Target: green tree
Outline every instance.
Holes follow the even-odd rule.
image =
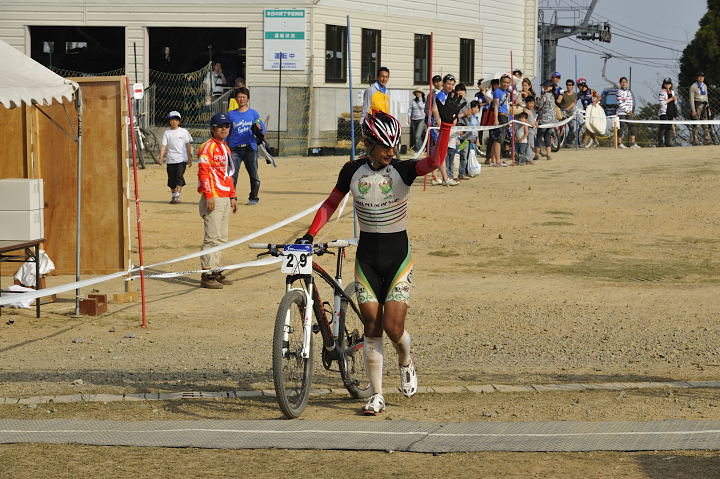
[[[643,146],[648,146],[656,143],[658,126],[654,124],[636,124],[636,142]],[[639,120],[657,120],[658,118],[659,104],[656,102],[647,104],[634,113],[634,119]]]
[[[707,0],[708,10],[699,23],[700,27],[696,33],[694,38],[685,48],[680,60],[679,86],[688,86],[694,81],[696,72],[701,71],[705,72],[705,83],[712,87],[720,87],[720,0]]]

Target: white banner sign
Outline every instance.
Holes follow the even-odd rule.
[[[264,61],[263,70],[279,70],[282,57],[282,70],[290,70],[301,71],[305,70],[305,9],[265,9],[264,14]]]

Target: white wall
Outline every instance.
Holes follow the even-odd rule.
[[[436,0],[366,0],[360,1],[320,0],[314,8],[311,0],[285,1],[262,4],[248,0],[228,1],[220,10],[212,4],[195,0],[175,0],[169,8],[167,2],[127,0],[100,1],[58,0],[29,1],[5,0],[0,3],[0,38],[26,53],[30,52],[27,25],[80,26],[126,26],[127,71],[133,71],[133,42],[137,43],[138,61],[141,78],[146,68],[147,27],[157,26],[180,27],[242,27],[247,29],[247,75],[249,83],[256,85],[270,85],[276,83],[276,72],[262,71],[263,8],[307,8],[306,56],[309,69],[305,72],[284,72],[288,84],[308,84],[311,73],[313,85],[335,87],[324,83],[325,23],[345,25],[347,15],[351,15],[352,31],[353,82],[358,83],[360,74],[360,28],[382,29],[382,63],[392,69],[392,86],[400,88],[412,88],[413,48],[413,33],[434,34],[433,71],[459,73],[459,38],[474,38],[476,42],[475,78],[510,69],[509,51],[513,51],[513,63],[527,71],[534,70],[537,0],[472,0],[452,5]]]
[[[460,38],[475,38],[475,80],[510,70],[510,51],[513,51],[513,66],[522,69],[526,75],[533,76],[535,71],[537,12],[537,0],[470,0],[452,3],[436,0],[317,0],[285,0],[264,4],[249,0],[235,0],[219,5],[195,0],[176,0],[172,2],[128,0],[101,1],[97,0],[0,0],[0,38],[26,53],[31,53],[27,25],[78,26],[121,26],[126,28],[126,72],[133,73],[133,41],[137,44],[139,75],[147,81],[147,72],[148,27],[233,27],[246,29],[246,76],[250,87],[275,87],[278,80],[277,72],[263,70],[263,8],[306,8],[306,72],[283,72],[283,86],[311,86],[317,91],[312,100],[311,119],[315,132],[335,129],[338,114],[348,111],[347,84],[325,83],[325,24],[346,25],[346,15],[351,15],[352,76],[354,89],[360,91],[367,86],[360,83],[361,56],[361,28],[372,28],[382,30],[381,63],[391,69],[390,87],[395,90],[413,90],[414,34],[434,34],[432,73],[459,75],[459,56]],[[253,105],[276,116],[273,99],[262,100],[254,94]],[[277,102],[277,96],[269,88],[268,92]]]

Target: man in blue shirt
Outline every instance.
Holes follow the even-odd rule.
[[[510,88],[511,78],[507,75],[502,75],[500,82],[500,87],[493,91],[493,125],[497,126],[507,124],[509,120],[509,106],[511,95]],[[507,126],[503,126],[489,131],[492,142],[491,157],[491,166],[508,166],[501,161],[501,150],[507,131]]]
[[[258,112],[249,107],[250,91],[242,86],[235,91],[235,99],[239,107],[227,113],[231,126],[230,134],[227,141],[231,149],[235,169],[233,180],[236,186],[240,163],[243,163],[248,173],[250,181],[250,191],[247,205],[256,205],[259,200],[258,195],[261,183],[258,172],[257,149],[257,144],[262,142],[265,132],[265,127]]]

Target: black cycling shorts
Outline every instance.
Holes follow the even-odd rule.
[[[356,290],[359,303],[396,301],[409,303],[412,269],[413,265],[406,230],[395,233],[371,233],[361,232],[356,256],[355,271]]]

